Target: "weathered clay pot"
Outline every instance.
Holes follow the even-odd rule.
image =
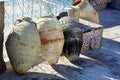
[[[41,49],[40,50],[41,44],[39,34],[39,33],[35,25],[32,21],[29,20],[29,18],[24,18],[23,20],[19,20],[19,23],[16,24],[12,31],[9,35],[6,43],[6,47],[9,58],[15,72],[19,73],[21,74],[26,72],[34,63],[40,53]]]
[[[70,61],[74,61],[78,59],[79,57],[79,56],[81,49],[83,41],[83,37],[82,32],[79,26],[82,26],[79,24],[80,23],[74,20],[69,17],[62,17],[62,19],[61,17],[59,21],[62,26],[64,30],[65,43],[64,44],[63,51],[63,55],[65,55]]]
[[[48,61],[49,64],[52,65],[56,64],[58,60],[60,55],[61,55],[63,47],[64,42],[63,29],[56,18],[52,15],[48,16],[50,15],[42,17],[35,21],[37,25],[37,29],[39,30],[39,34],[41,38],[41,51],[43,59],[46,59],[44,60]]]
[[[4,72],[6,69],[5,62],[3,60],[3,37],[4,33],[3,35],[4,23],[4,2],[0,2],[0,73]]]
[[[76,19],[78,22],[79,20],[79,18],[87,20],[95,23],[99,23],[99,18],[98,14],[94,8],[92,7],[88,1],[89,0],[76,0],[71,4],[74,5],[70,8],[67,8],[65,9],[69,14],[70,17]]]

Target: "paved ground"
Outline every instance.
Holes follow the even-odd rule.
[[[103,38],[102,47],[99,49],[95,51],[89,52],[80,56],[79,60],[73,63],[70,63],[65,57],[61,57],[59,60],[58,64],[54,66],[49,66],[47,62],[44,62],[30,69],[29,72],[24,75],[15,75],[15,74],[11,72],[7,72],[1,75],[0,76],[0,80],[120,80],[120,11],[116,10],[106,9],[107,10],[99,11],[100,19],[100,25],[101,23],[104,27]]]

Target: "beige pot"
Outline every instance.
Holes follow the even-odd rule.
[[[25,73],[34,63],[40,53],[41,49],[40,50],[41,44],[39,34],[37,29],[33,22],[29,20],[26,18],[22,20],[18,20],[21,22],[17,24],[16,25],[13,29],[8,37],[6,44],[6,47],[8,55],[10,59],[10,61],[12,65],[15,72],[20,73]]]
[[[54,16],[50,15],[51,16],[47,15],[49,16],[42,17],[39,19],[35,21],[37,25],[37,29],[39,30],[39,34],[41,38],[41,49],[42,57],[47,61],[48,61],[49,64],[52,65],[56,64],[58,60],[60,55],[61,55],[63,47],[64,41],[63,30],[58,21],[55,17],[54,19]]]
[[[69,13],[69,16],[77,20],[78,22],[79,20],[79,18],[84,19],[88,21],[94,22],[95,23],[99,23],[99,18],[98,14],[94,8],[92,7],[88,1],[89,0],[77,0],[71,4],[74,5],[70,8],[66,8],[65,10]]]

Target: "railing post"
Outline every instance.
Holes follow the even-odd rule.
[[[4,35],[3,31],[4,27],[4,1],[1,1],[0,4],[0,73],[3,73],[6,69],[5,63],[3,59],[3,37]]]

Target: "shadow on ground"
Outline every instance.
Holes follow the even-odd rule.
[[[102,11],[98,11],[100,20],[100,24],[104,26],[103,28],[105,29],[108,28],[120,25],[120,10],[110,9],[106,9]]]
[[[29,72],[23,75],[17,75],[13,73],[7,72],[4,74],[0,75],[0,80],[66,80],[62,78],[55,75],[43,73],[31,72]]]
[[[58,64],[52,67],[60,74],[68,80],[76,80],[80,79],[82,74],[83,74],[82,69],[78,67],[79,68],[71,66],[67,65],[69,66],[61,64]]]
[[[100,49],[99,49],[95,51],[91,51],[87,53],[81,55],[83,55],[89,58],[85,58],[81,57],[76,61],[71,63],[73,64],[77,66],[78,67],[69,66],[60,64],[53,66],[54,69],[63,76],[69,80],[77,80],[75,79],[80,80],[84,79],[87,80],[110,80],[108,79],[113,80],[111,79],[115,80],[119,80],[120,78],[120,42],[114,41],[110,39],[104,38],[103,40],[103,44]]]
[[[99,64],[102,66],[108,67],[107,68],[108,70],[112,76],[118,78],[116,79],[120,79],[120,42],[115,41],[110,39],[104,38],[103,39],[103,40],[101,48],[95,51],[92,51],[85,54],[84,55],[93,59],[97,61],[98,62],[97,65]],[[92,65],[90,66],[95,65],[97,64],[90,64]],[[89,62],[88,60],[87,62]]]

